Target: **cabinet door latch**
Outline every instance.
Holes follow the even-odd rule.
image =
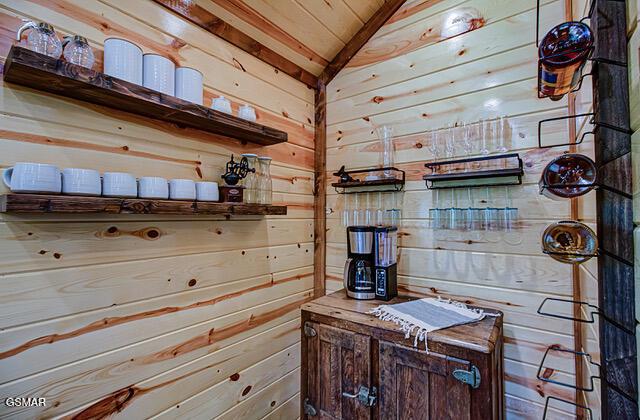
[[[477,367],[471,364],[470,370],[457,369],[453,371],[453,376],[458,380],[464,383],[470,385],[474,389],[480,388],[481,378],[480,373]]]
[[[317,411],[313,405],[309,402],[309,398],[305,398],[303,402],[303,407],[304,413],[308,416],[315,416],[317,415]]]
[[[316,330],[307,322],[305,322],[304,327],[304,332],[305,336],[310,337],[315,337],[317,334]]]
[[[342,392],[342,396],[348,398],[354,398],[358,400],[361,404],[367,407],[371,407],[375,405],[377,396],[377,390],[375,386],[370,389],[366,387],[361,385],[359,388],[358,393],[354,394],[350,394],[346,392]]]

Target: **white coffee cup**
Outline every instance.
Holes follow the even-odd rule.
[[[160,199],[168,199],[169,195],[169,185],[167,179],[160,177],[141,177],[139,180],[139,198]]]
[[[175,66],[173,62],[167,58],[156,54],[144,54],[143,59],[143,86],[168,95],[174,95],[175,89]]]
[[[203,105],[203,75],[197,70],[187,67],[178,67],[175,71],[175,96],[179,98],[199,105]]]
[[[101,179],[98,171],[92,169],[66,168],[62,171],[62,194],[92,196],[100,196],[102,191]]]
[[[129,173],[113,172],[105,172],[103,176],[102,195],[108,197],[123,197],[132,198],[137,197],[137,182],[135,177]]]
[[[111,76],[139,85],[143,85],[143,54],[141,49],[136,45],[126,40],[117,38],[107,38],[104,43],[104,73]]]
[[[194,180],[182,179],[172,179],[169,183],[169,198],[175,200],[196,200],[196,188]]]
[[[245,105],[240,106],[238,113],[238,117],[249,121],[256,122],[257,116],[256,118],[256,113],[254,108],[247,104],[243,104]]]
[[[12,167],[5,169],[3,176],[3,180],[6,186],[16,193],[55,193],[59,194],[61,191],[61,173],[58,167],[54,165],[38,163],[18,162]]]
[[[215,182],[196,182],[196,195],[198,201],[219,201],[219,195],[218,184]]]

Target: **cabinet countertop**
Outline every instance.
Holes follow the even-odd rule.
[[[380,320],[375,316],[367,313],[372,309],[380,305],[394,304],[421,298],[416,296],[399,296],[387,302],[376,300],[359,300],[348,298],[343,290],[338,291],[314,300],[301,306],[302,310],[316,315],[339,319],[390,334],[408,342],[413,342],[413,338],[404,339],[404,335],[393,322]],[[473,323],[455,326],[435,331],[429,333],[427,342],[430,350],[437,351],[437,345],[453,346],[483,353],[491,353],[499,339],[503,316],[500,311],[482,308],[487,313],[497,314],[499,316],[486,316],[483,320]]]

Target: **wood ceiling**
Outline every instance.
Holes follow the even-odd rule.
[[[195,3],[275,52],[316,76],[321,74],[323,70],[382,5],[386,0],[195,0]]]

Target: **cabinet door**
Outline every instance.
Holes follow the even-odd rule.
[[[320,324],[308,322],[307,325],[317,332],[314,337],[306,337],[307,343],[307,394],[308,402],[317,412],[316,417],[323,419],[370,419],[371,408],[365,406],[356,399],[343,396],[343,392],[350,394],[356,394],[361,385],[370,388],[370,338],[360,334]]]
[[[457,369],[468,370],[471,365],[467,362],[437,354],[419,351],[381,341],[379,345],[379,352],[378,356],[380,373],[379,378],[379,418],[384,420],[399,419],[410,419],[414,420],[425,419],[446,419],[459,420],[470,419],[471,407],[470,387],[454,378],[453,371]]]

